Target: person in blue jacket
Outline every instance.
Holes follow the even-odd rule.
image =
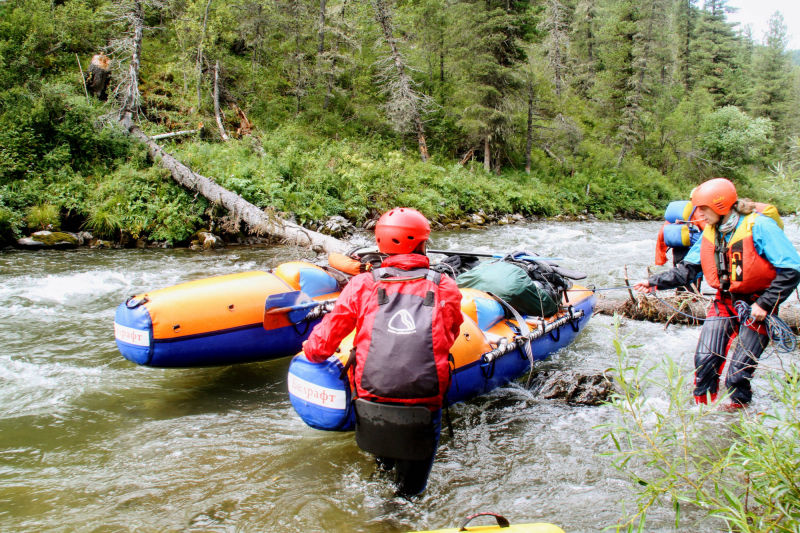
[[[692,191],[691,200],[700,210],[707,223],[702,236],[691,248],[682,261],[673,269],[653,276],[633,286],[639,292],[650,292],[684,285],[702,271],[707,283],[717,290],[702,328],[695,355],[695,402],[700,403],[714,402],[717,397],[720,377],[733,337],[738,334],[739,340],[732,355],[726,381],[730,400],[722,407],[729,410],[750,404],[752,393],[750,382],[760,357],[769,342],[765,321],[768,314],[777,314],[779,305],[794,291],[800,281],[800,255],[774,220],[751,209],[750,204],[739,202],[734,184],[727,179],[716,178],[705,182]],[[738,302],[744,302],[749,308],[750,320],[740,321],[735,307]]]

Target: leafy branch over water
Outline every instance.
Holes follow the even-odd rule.
[[[616,466],[632,483],[636,496],[636,508],[625,511],[619,523],[609,528],[619,531],[646,531],[648,514],[668,503],[672,505],[676,529],[686,522],[685,513],[703,513],[711,520],[721,520],[731,531],[798,531],[800,524],[800,369],[794,361],[778,372],[770,371],[771,404],[767,413],[724,414],[713,407],[693,405],[691,370],[682,369],[669,355],[657,363],[649,359],[633,360],[630,352],[639,346],[626,346],[620,336],[617,322],[614,344],[617,356],[616,379],[619,389],[611,403],[621,414],[617,422],[607,425],[605,437],[613,442],[614,451],[608,453]]]

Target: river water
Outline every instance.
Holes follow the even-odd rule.
[[[356,448],[352,434],[327,433],[307,428],[293,412],[285,389],[288,359],[221,368],[159,369],[139,367],[118,355],[113,336],[114,307],[131,294],[213,275],[269,268],[289,259],[312,259],[308,252],[290,247],[229,249],[212,253],[181,250],[83,250],[46,252],[0,251],[0,475],[0,531],[399,531],[455,527],[463,517],[478,511],[496,511],[516,522],[553,522],[568,531],[595,531],[618,522],[624,503],[632,505],[630,484],[602,453],[611,449],[600,425],[617,419],[613,408],[578,406],[537,398],[517,384],[451,408],[455,437],[444,435],[426,494],[413,502],[394,497],[390,482],[374,473],[373,459]],[[626,264],[632,280],[642,278],[654,255],[657,222],[547,222],[433,234],[436,248],[484,251],[534,250],[542,255],[562,257],[561,266],[589,273],[588,283],[601,288],[621,285]],[[615,365],[612,318],[597,315],[575,342],[541,366],[546,369],[598,372]],[[625,343],[642,346],[631,353],[634,358],[672,356],[688,371],[699,329],[629,321],[621,327]],[[761,364],[755,383],[757,408],[770,407],[763,375],[780,364],[775,356]],[[672,531],[673,518],[669,504],[651,511],[648,531]],[[719,525],[690,512],[681,524],[697,531],[716,531]],[[787,235],[800,247],[798,220],[787,220]]]

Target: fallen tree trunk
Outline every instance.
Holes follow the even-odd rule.
[[[128,130],[133,137],[145,144],[151,157],[171,172],[173,178],[184,187],[200,194],[212,202],[222,206],[234,216],[248,225],[252,232],[274,236],[289,244],[311,248],[317,252],[344,252],[347,248],[347,244],[333,237],[309,230],[280,218],[277,214],[267,212],[248,202],[240,196],[215,183],[210,179],[194,172],[171,155],[132,123]]]
[[[153,141],[158,140],[172,138],[180,136],[189,135],[195,134],[200,132],[200,129],[194,129],[192,130],[185,130],[173,132],[154,135],[150,137]]]
[[[706,312],[711,298],[694,296],[687,293],[681,293],[659,299],[646,295],[638,294],[635,302],[626,296],[616,296],[598,295],[595,313],[609,315],[618,314],[627,318],[657,322],[687,324],[699,324],[706,316]],[[796,333],[800,333],[800,305],[795,301],[788,300],[780,308],[778,316]],[[701,320],[696,320],[684,315],[689,315]]]

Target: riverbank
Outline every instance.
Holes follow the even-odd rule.
[[[117,248],[162,248],[186,248],[194,250],[207,250],[235,246],[268,246],[279,244],[273,237],[248,234],[242,232],[217,234],[208,230],[198,230],[187,242],[151,241],[141,238],[134,240],[127,238],[125,232],[120,233],[123,239],[116,241],[99,238],[87,231],[79,232],[39,230],[6,245],[6,248],[16,248],[26,250],[41,250],[45,249],[58,250],[78,248],[100,249]],[[436,231],[474,229],[538,222],[574,222],[599,221],[595,215],[577,215],[573,216],[559,215],[551,217],[524,216],[518,213],[501,215],[489,214],[479,211],[463,219],[448,222],[432,221],[432,229]],[[360,231],[372,232],[378,218],[370,219],[360,227],[356,227],[353,223],[338,215],[325,220],[313,221],[305,226],[309,229],[344,240],[348,239]]]
[[[207,177],[262,209],[272,209],[280,216],[305,227],[336,236],[346,235],[350,228],[367,228],[382,212],[399,205],[420,209],[439,229],[527,220],[565,220],[600,219],[657,220],[670,201],[687,198],[695,182],[666,176],[633,158],[618,165],[613,151],[596,150],[564,167],[542,158],[529,173],[510,167],[499,173],[487,172],[477,160],[456,163],[445,155],[433,154],[424,164],[413,151],[398,148],[389,138],[337,138],[313,133],[300,122],[288,122],[267,133],[253,134],[223,143],[199,137],[164,141],[164,148],[197,173]],[[0,245],[8,244],[36,230],[84,231],[122,246],[136,246],[139,241],[187,247],[200,229],[242,241],[247,231],[235,213],[229,213],[205,198],[180,187],[167,172],[150,160],[144,148],[110,126],[97,130],[91,118],[102,109],[83,100],[62,101],[61,119],[80,135],[64,140],[79,144],[58,169],[45,167],[0,187]],[[738,181],[742,194],[778,205],[783,213],[800,208],[800,198],[793,175],[784,173]],[[59,122],[45,125],[49,128],[64,126]]]

